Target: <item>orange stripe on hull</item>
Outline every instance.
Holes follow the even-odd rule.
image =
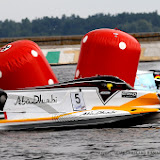
[[[94,110],[99,110],[108,109],[119,110],[126,111],[132,114],[136,114],[145,113],[156,112],[160,110],[156,108],[143,108],[142,106],[156,105],[159,104],[160,106],[160,102],[156,94],[157,93],[150,93],[135,99],[131,101],[120,106],[96,106],[91,109]]]
[[[44,121],[53,120],[53,117],[48,117],[44,118],[36,118],[28,119],[24,119],[10,120],[0,120],[0,123],[8,123],[19,122],[23,122],[36,121]]]
[[[153,105],[160,104],[160,102],[158,98],[156,93],[150,93],[145,95],[135,99],[121,106],[121,107],[125,107],[140,106]]]
[[[62,115],[51,117],[39,118],[25,119],[10,120],[5,119],[7,120],[0,120],[0,123],[11,123],[22,122],[26,122],[39,121],[43,121],[54,120],[58,120],[59,118],[64,116],[74,114],[72,113],[76,113],[78,112],[74,112],[70,113],[67,113]]]

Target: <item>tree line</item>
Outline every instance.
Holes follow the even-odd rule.
[[[149,32],[160,32],[160,16],[157,11],[153,11],[155,12],[145,13],[128,13],[126,12],[114,15],[101,13],[90,16],[86,18],[82,18],[79,16],[74,14],[70,16],[63,15],[61,18],[55,17],[48,17],[38,18],[31,21],[27,18],[21,20],[21,22],[14,22],[16,21],[6,19],[5,21],[0,21],[0,37],[19,37],[40,36],[52,36],[73,35],[83,35],[92,30],[102,28],[113,28],[111,29],[117,28],[128,33]]]

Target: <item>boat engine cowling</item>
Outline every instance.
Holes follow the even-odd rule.
[[[90,32],[86,34],[83,38],[81,42],[81,47],[79,59],[77,66],[75,75],[75,79],[95,76],[100,75],[109,75],[116,76],[125,81],[132,86],[134,86],[134,83],[136,75],[139,60],[140,54],[141,51],[139,42],[132,36],[126,33],[119,30],[111,29],[98,29]]]
[[[0,111],[3,111],[4,106],[7,99],[7,95],[1,88],[0,91]]]

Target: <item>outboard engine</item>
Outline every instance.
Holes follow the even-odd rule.
[[[7,95],[1,88],[0,91],[0,111],[3,111],[4,106],[7,99]]]

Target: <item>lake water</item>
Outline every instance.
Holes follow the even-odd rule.
[[[105,128],[81,129],[65,130],[57,131],[50,129],[46,130],[24,131],[0,131],[0,159],[9,160],[32,160],[36,159],[43,160],[51,159],[62,160],[85,160],[94,159],[98,160],[105,159],[124,159],[128,160],[129,159],[133,160],[142,159],[151,159],[155,160],[160,158],[160,125],[155,126],[157,127],[151,128],[143,128],[139,127],[135,128]],[[52,67],[60,82],[73,79],[76,67],[75,65],[67,65],[63,66],[54,66]],[[139,64],[139,69],[143,70],[156,69],[160,69],[160,62],[145,62]]]
[[[58,78],[60,82],[66,81],[68,80],[72,80],[74,78],[76,67],[76,65],[62,65],[58,66],[52,66],[52,68],[54,72]],[[138,68],[140,70],[148,70],[155,69],[160,70],[160,62],[140,62]]]

